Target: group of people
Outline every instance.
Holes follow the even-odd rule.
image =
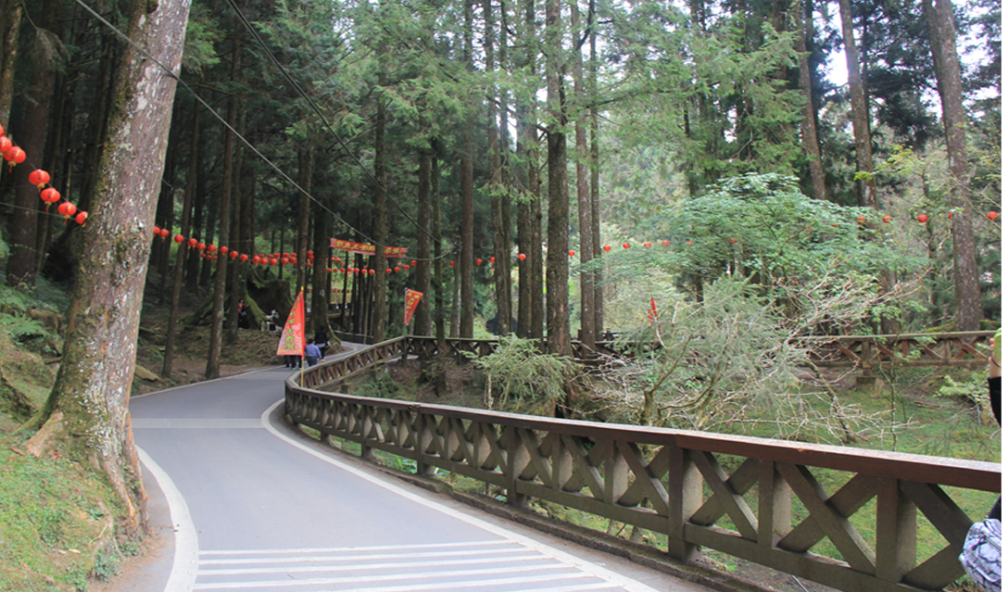
[[[314,338],[308,339],[302,356],[290,355],[285,355],[285,368],[302,368],[304,359],[307,366],[313,366],[319,363],[324,357],[329,346],[329,335],[326,327],[321,326],[317,330]]]

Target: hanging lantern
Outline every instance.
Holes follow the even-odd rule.
[[[247,254],[240,254],[239,258],[241,262],[247,262],[249,258]]]
[[[950,211],[948,214],[948,218],[952,220],[954,215],[954,212]]]
[[[155,236],[159,236],[160,234],[160,227],[155,225],[153,228],[153,233]]]
[[[289,263],[289,261],[288,257],[281,257],[279,261],[284,265]]]
[[[234,250],[229,252],[229,255],[231,259],[236,259],[240,254],[236,251]]]
[[[73,216],[76,213],[77,209],[75,205],[69,202],[64,202],[59,205],[57,210],[59,213],[68,218]]]
[[[216,251],[217,247],[214,245],[207,245],[207,247],[206,248],[209,253],[212,253]]]
[[[927,222],[928,218],[928,216],[924,214],[919,214],[916,218],[917,222],[922,223],[923,223]]]
[[[687,243],[686,244],[690,246],[694,243],[690,240],[689,240],[685,242]]]
[[[628,243],[623,243],[623,248],[626,249],[630,249],[630,244]]]
[[[310,250],[307,253],[308,260],[309,259],[314,259],[314,251]]]
[[[989,211],[986,215],[986,216],[989,220],[994,222],[999,216],[999,213],[995,211]]]
[[[416,266],[417,265],[417,261],[416,260],[412,260],[410,265],[412,266]]]
[[[163,230],[162,228],[160,234],[162,238],[166,239],[170,234],[170,230],[165,228]]]
[[[398,272],[400,272],[400,268],[398,267],[394,267],[394,272],[400,273]]]
[[[391,268],[387,268],[386,271],[387,275],[388,274],[392,273],[393,270]]]
[[[606,245],[604,246],[603,247],[604,251],[608,252],[611,250],[611,246],[610,245]]]
[[[225,255],[229,252],[229,248],[227,246],[223,246],[219,248],[219,252],[224,255]]]
[[[405,270],[409,270],[410,269],[410,265],[406,264],[404,264],[403,267]]]
[[[481,265],[483,261],[481,258],[477,258],[475,261],[476,266],[480,266]]]
[[[255,264],[259,264],[261,261],[261,260],[260,256],[256,255],[252,258],[251,262]]]
[[[494,264],[495,262],[495,256],[494,258],[493,256],[489,258],[490,263]]]
[[[518,258],[520,261],[524,261],[526,259],[526,255],[522,253],[520,253],[519,255],[518,253]]]
[[[11,167],[23,163],[26,158],[24,150],[17,146],[14,146],[4,153],[4,157],[9,163]]]
[[[193,248],[197,246],[198,242],[198,240],[194,238],[189,238],[187,242],[188,242],[189,247]]]
[[[275,264],[276,266],[279,262],[278,259],[274,258],[270,258],[269,263],[274,266]]]
[[[576,255],[576,251],[574,250],[569,250],[568,253],[570,257],[574,257]]]
[[[885,222],[883,223],[888,224],[893,220],[891,216],[889,215],[884,215],[882,218],[882,222]]]
[[[860,216],[856,218],[857,222],[861,224],[865,224],[866,222],[866,218],[862,216]]]
[[[13,144],[11,140],[6,136],[0,135],[0,153],[5,153],[13,148]]]
[[[81,211],[76,214],[75,220],[79,225],[83,226],[88,217],[88,211]]]
[[[326,267],[326,271],[329,275],[332,272],[332,268],[328,267],[327,269]]]
[[[667,246],[671,245],[670,244],[670,240],[662,240],[662,245]]]
[[[36,186],[41,191],[50,180],[50,176],[48,172],[37,168],[36,170],[29,174],[29,182]]]
[[[450,261],[449,263],[450,267],[454,267],[455,265],[455,261]]]
[[[179,244],[183,242],[185,240],[183,236],[180,234],[178,234],[174,236],[174,241]]]
[[[203,242],[198,242],[196,246],[196,248],[200,251],[204,251],[207,247],[207,245]]]
[[[375,274],[375,270],[373,269],[371,269],[368,271],[369,275],[373,275]]]
[[[40,197],[43,201],[47,203],[46,210],[48,210],[49,205],[58,202],[61,198],[61,194],[54,188],[50,187],[45,189],[40,192]]]

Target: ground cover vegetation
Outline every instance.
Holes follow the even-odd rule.
[[[795,338],[830,334],[979,329],[999,322],[999,6],[986,0],[955,7],[947,0],[739,3],[699,0],[673,2],[382,2],[287,0],[277,2],[0,0],[0,123],[12,146],[0,142],[9,164],[0,169],[4,278],[2,331],[43,358],[4,364],[6,429],[23,428],[43,460],[60,457],[107,478],[127,541],[142,531],[142,489],[124,421],[138,354],[144,370],[169,382],[218,377],[235,349],[254,360],[269,358],[266,345],[235,347],[273,311],[283,320],[301,287],[312,311],[330,310],[332,328],[380,339],[404,334],[511,338],[510,361],[481,362],[483,367],[525,359],[524,339],[544,344],[548,358],[528,358],[563,391],[491,371],[489,404],[708,430],[736,427],[771,436],[857,443],[904,431],[912,416],[892,405],[889,425],[864,404],[854,407],[827,386],[805,387]],[[586,377],[567,362],[574,334],[589,348],[608,331],[666,346],[602,377]],[[402,324],[405,287],[424,293],[411,329]],[[816,409],[809,427],[768,418],[767,412]],[[443,395],[445,364],[427,366],[422,376]],[[332,237],[375,247],[333,252]],[[51,280],[66,288],[62,300],[46,300]],[[203,357],[198,365],[182,361],[192,342]],[[387,257],[384,247],[408,247],[405,257]],[[143,51],[163,68],[140,68]],[[58,356],[58,375],[42,369]],[[308,334],[325,322],[314,314]]]

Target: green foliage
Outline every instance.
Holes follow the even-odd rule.
[[[563,396],[568,382],[576,373],[577,365],[568,357],[552,354],[539,354],[536,341],[512,336],[500,337],[497,349],[491,355],[480,358],[471,357],[475,366],[487,374],[487,390],[486,401],[488,409],[506,409],[509,405],[520,410],[539,410],[546,409]],[[496,403],[494,397],[495,388],[498,392]]]
[[[219,57],[215,49],[215,45],[221,37],[221,31],[209,8],[196,2],[191,7],[185,38],[184,50],[182,56],[182,68],[185,74],[202,74],[204,70],[219,63]]]
[[[365,397],[382,398],[391,399],[400,392],[401,388],[392,378],[389,373],[384,370],[375,370],[371,378],[362,384],[353,392],[357,395]]]
[[[121,559],[115,550],[106,548],[99,552],[96,557],[91,573],[95,579],[103,582],[107,582],[113,577],[119,574],[119,570],[118,565]]]

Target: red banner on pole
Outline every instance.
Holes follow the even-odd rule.
[[[370,244],[365,244],[331,238],[331,249],[341,250],[368,256],[375,255],[375,246]],[[384,252],[386,257],[406,257],[407,247],[392,247],[386,246]]]
[[[407,288],[405,294],[404,325],[408,326],[418,305],[423,293]]]
[[[287,355],[297,355],[302,356],[304,352],[305,340],[304,329],[305,313],[303,297],[303,292],[301,289],[290,312],[282,332],[277,352],[278,356]]]

